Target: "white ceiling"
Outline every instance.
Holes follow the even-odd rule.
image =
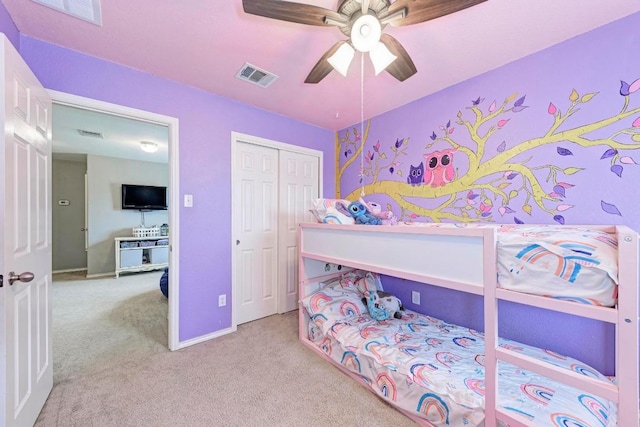
[[[67,154],[90,154],[144,161],[168,163],[168,127],[160,125],[90,110],[81,109],[61,104],[54,104],[52,118],[53,151],[56,159],[78,160],[78,156],[71,156]],[[145,153],[140,147],[140,141],[149,141],[158,144],[158,151],[154,153]],[[79,129],[103,134],[103,138],[98,138],[80,135]]]

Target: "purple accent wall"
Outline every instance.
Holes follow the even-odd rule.
[[[0,2],[0,32],[4,33],[15,48],[19,51],[20,47],[20,34],[16,26],[8,12],[4,4]]]
[[[334,136],[332,132],[261,110],[165,79],[34,39],[22,35],[20,53],[46,88],[179,118],[179,130],[180,194],[193,194],[194,208],[181,207],[179,252],[180,266],[180,340],[184,341],[220,330],[231,326],[231,304],[219,309],[216,302],[219,294],[231,295],[231,132],[234,131],[324,151],[324,189],[333,193],[334,164],[332,160]]]
[[[640,231],[638,211],[640,168],[640,89],[640,57],[636,54],[640,39],[640,12],[441,91],[371,119],[369,135],[364,148],[365,158],[363,182],[368,200],[386,205],[405,220],[436,222],[486,221],[500,223],[624,224]],[[613,338],[614,330],[610,325],[503,302],[500,313],[500,335],[573,356],[609,374],[614,370]],[[482,329],[483,306],[479,297],[385,277],[385,288],[397,294],[408,306],[459,324]],[[411,167],[425,161],[425,154],[458,148],[453,154],[451,182],[440,186],[435,182],[410,186],[407,180]],[[359,160],[339,178],[342,197],[357,198],[360,192]],[[515,148],[523,151],[492,167],[492,174],[482,175],[477,171],[489,160]],[[479,123],[475,110],[488,120],[477,128],[478,136],[489,135],[487,142],[480,142],[467,128]],[[411,290],[421,290],[423,303],[418,308],[411,304]],[[340,156],[342,163],[359,152],[345,144]],[[537,180],[538,188],[523,184],[527,170]],[[549,132],[557,137],[551,143],[539,144],[535,138],[543,138]],[[592,125],[592,131],[577,134],[573,129]],[[490,114],[499,110],[504,103],[506,111],[490,119]],[[535,196],[543,199],[542,207],[535,202]],[[348,134],[350,127],[340,132],[341,137]],[[412,78],[430,78],[419,73]]]

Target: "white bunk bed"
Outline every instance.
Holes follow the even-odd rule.
[[[301,342],[350,376],[362,383],[362,377],[329,357],[309,336],[310,317],[302,304],[304,298],[320,289],[327,282],[341,275],[349,268],[359,269],[484,296],[484,409],[484,425],[491,426],[501,423],[512,426],[532,426],[530,420],[513,412],[507,412],[498,406],[498,364],[505,362],[610,401],[617,403],[617,426],[638,426],[639,386],[638,325],[638,234],[626,226],[588,226],[607,233],[618,241],[618,300],[614,307],[595,306],[503,289],[497,284],[497,227],[421,227],[341,225],[309,223],[300,225],[299,242],[299,298],[301,302],[299,313],[299,337]],[[510,350],[498,344],[498,300],[505,300],[605,322],[615,325],[615,382],[603,382]],[[399,408],[403,412],[420,424],[430,426],[429,422],[415,414]]]

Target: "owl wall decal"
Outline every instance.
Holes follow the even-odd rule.
[[[410,169],[409,173],[407,177],[407,183],[413,185],[421,185],[423,181],[424,167],[423,163],[422,162],[416,167],[410,164]]]
[[[443,186],[453,180],[455,176],[455,171],[453,165],[453,153],[458,150],[453,149],[444,149],[446,150],[437,151],[424,155],[425,159],[426,168],[424,176],[424,183],[434,187]]]

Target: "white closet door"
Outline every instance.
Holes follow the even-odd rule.
[[[279,186],[280,190],[279,207],[279,266],[278,273],[279,281],[278,312],[282,313],[297,309],[298,291],[298,230],[297,225],[301,222],[311,222],[316,221],[309,211],[312,199],[319,197],[319,157],[280,150],[280,177]]]
[[[240,210],[236,263],[237,272],[236,276],[235,301],[237,325],[275,314],[277,309],[278,223],[278,150],[253,144],[237,143],[236,167],[235,200],[240,201]]]

